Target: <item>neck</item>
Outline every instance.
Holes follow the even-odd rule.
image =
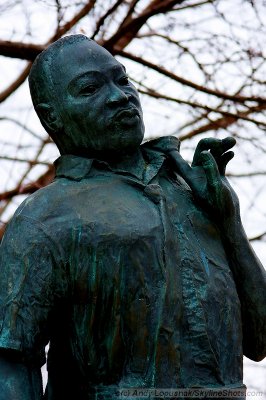
[[[93,158],[107,162],[113,170],[117,170],[127,172],[141,179],[143,175],[145,163],[140,146],[137,149],[130,153],[112,153],[110,156],[110,151],[108,154],[104,153],[96,153],[85,151],[81,149],[72,149],[71,152],[61,152],[61,154],[71,154],[87,158]]]
[[[117,170],[121,170],[129,173],[135,176],[136,176],[140,179],[142,178],[145,164],[142,153],[140,148],[137,149],[137,150],[132,153],[128,154],[118,155],[116,157],[109,159],[104,160],[107,161],[112,169]]]

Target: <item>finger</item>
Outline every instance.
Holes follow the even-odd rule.
[[[201,165],[201,156],[202,152],[208,150],[212,149],[212,150],[221,148],[222,146],[222,142],[220,139],[214,138],[205,138],[200,140],[195,150],[194,157],[193,156],[192,166],[196,166]],[[222,153],[223,152],[219,153],[222,154]]]
[[[235,146],[236,142],[236,139],[233,137],[230,136],[223,139],[222,138],[222,142],[224,147],[224,151],[226,151]]]
[[[218,159],[220,160],[216,160],[221,175],[224,176],[225,176],[226,167],[228,163],[234,156],[234,152],[233,151],[229,151],[225,153]]]
[[[170,151],[169,153],[169,157],[172,161],[174,166],[175,173],[176,171],[185,181],[189,186],[191,186],[192,178],[192,170],[188,163],[184,160],[178,151]]]
[[[207,138],[200,140],[196,148],[192,164],[192,166],[196,166],[201,164],[201,153],[206,150],[210,150],[215,159],[219,158],[226,151],[234,146],[236,142],[234,138],[232,137],[228,137],[226,138],[221,140],[216,138]]]
[[[204,169],[209,189],[216,191],[218,190],[221,184],[222,183],[220,174],[217,163],[211,153],[207,151],[203,151],[201,154],[200,158],[201,164]]]
[[[220,146],[217,142],[217,145],[214,145],[210,150],[212,154],[216,160],[224,153],[228,151],[230,149],[236,144],[236,140],[232,137],[228,137],[226,138],[221,140]]]

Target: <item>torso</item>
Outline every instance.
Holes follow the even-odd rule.
[[[181,179],[174,182],[164,173],[156,177],[146,186],[134,179],[109,173],[71,183],[63,179],[56,182],[65,192],[64,201],[50,216],[55,238],[59,236],[65,259],[64,264],[69,286],[65,312],[58,319],[57,329],[51,340],[50,363],[51,377],[57,365],[68,368],[67,363],[71,363],[72,372],[79,376],[84,393],[94,387],[182,387],[214,385],[233,385],[242,382],[241,322],[239,302],[234,283],[218,231],[205,214],[195,205],[190,191]],[[67,225],[62,217],[67,216]]]

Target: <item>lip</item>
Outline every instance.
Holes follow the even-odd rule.
[[[135,118],[133,117],[139,116],[139,113],[137,109],[133,107],[129,107],[131,108],[127,108],[119,110],[113,115],[112,119],[117,119],[121,120]]]

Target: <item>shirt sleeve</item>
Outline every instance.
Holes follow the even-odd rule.
[[[55,310],[57,301],[64,296],[64,281],[62,275],[60,257],[58,249],[43,225],[32,219],[24,216],[18,215],[13,218],[6,231],[0,247],[0,349],[16,350],[22,353],[23,357],[34,358],[43,358],[45,345],[49,342],[51,319],[52,315]]]

